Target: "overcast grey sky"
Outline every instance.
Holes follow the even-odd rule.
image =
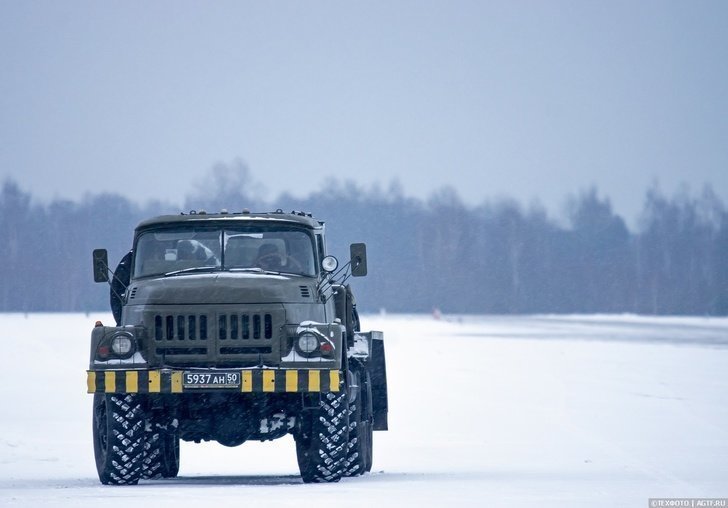
[[[220,2],[165,1],[161,2],[50,2],[0,0],[0,179],[11,178],[40,199],[78,198],[87,192],[116,191],[142,201],[155,198],[180,203],[215,163],[242,158],[272,198],[284,190],[300,196],[323,184],[329,175],[364,183],[400,181],[406,194],[424,198],[440,186],[452,185],[470,205],[505,194],[526,203],[536,196],[557,216],[566,195],[595,184],[629,220],[638,215],[646,189],[656,180],[669,195],[684,181],[697,191],[708,181],[725,201],[728,197],[728,1],[548,1]]]

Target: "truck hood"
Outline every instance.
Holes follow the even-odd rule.
[[[186,304],[237,304],[260,303],[314,303],[316,294],[316,283],[315,279],[285,275],[278,275],[258,273],[243,273],[219,272],[221,273],[189,274],[148,280],[132,281],[129,287],[127,303],[131,305]]]

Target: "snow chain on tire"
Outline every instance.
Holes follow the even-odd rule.
[[[346,459],[348,451],[349,409],[347,389],[336,393],[331,392],[322,395],[319,408],[311,413],[310,430],[304,431],[297,441],[297,448],[298,460],[302,478],[307,483],[334,482],[339,481],[345,471]]]
[[[124,395],[98,395],[94,402],[94,441],[97,470],[102,483],[109,485],[134,485],[140,479],[144,454],[145,431],[144,426],[144,410],[141,398],[131,394]]]

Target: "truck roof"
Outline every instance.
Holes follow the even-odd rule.
[[[186,213],[182,213],[178,215],[163,215],[144,220],[138,224],[136,230],[163,225],[171,225],[187,223],[208,223],[212,221],[231,224],[244,223],[269,223],[273,222],[292,223],[313,229],[321,229],[325,223],[314,218],[311,214],[295,211],[286,213],[279,209],[273,212],[251,213],[246,211],[229,213],[224,211],[217,213],[208,213],[203,211]]]

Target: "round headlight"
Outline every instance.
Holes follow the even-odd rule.
[[[113,353],[119,356],[125,356],[129,355],[132,351],[133,347],[133,342],[131,338],[127,335],[116,335],[112,340],[111,345],[111,349]]]
[[[334,272],[338,266],[338,260],[333,256],[327,256],[323,258],[321,263],[323,270],[328,273]]]
[[[310,354],[317,350],[319,346],[319,340],[314,334],[310,333],[304,333],[299,336],[297,343],[298,348],[299,352],[306,354]]]

